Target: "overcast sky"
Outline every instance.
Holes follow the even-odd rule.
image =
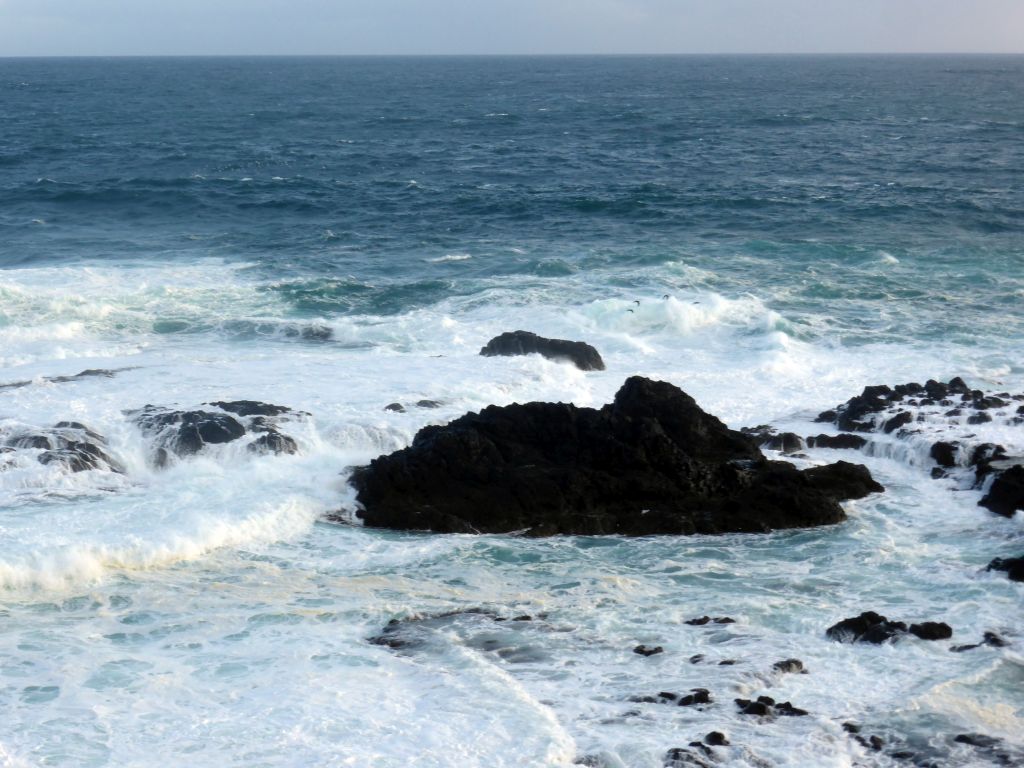
[[[0,0],[0,56],[40,55],[313,54],[615,53],[826,52],[1024,52],[1024,0]]]

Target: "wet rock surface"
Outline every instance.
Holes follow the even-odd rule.
[[[5,434],[0,434],[0,448],[5,454],[14,455],[20,451],[37,452],[35,458],[40,464],[60,466],[73,473],[91,470],[103,470],[121,473],[125,471],[123,465],[111,455],[107,441],[103,436],[81,423],[74,421],[62,421],[49,428],[17,428]]]
[[[252,434],[260,435],[248,444],[248,451],[258,454],[296,453],[298,449],[296,441],[278,430],[282,424],[308,415],[283,406],[248,400],[233,401],[217,401],[206,404],[216,409],[176,410],[149,405],[127,414],[129,418],[152,442],[151,463],[158,467],[164,467],[175,457],[181,458],[199,453],[205,446],[230,443]]]
[[[1024,556],[1020,557],[1002,558],[994,558],[988,565],[986,570],[1004,572],[1006,573],[1008,578],[1013,581],[1024,582]]]
[[[826,630],[826,637],[839,642],[859,642],[880,644],[911,634],[925,640],[949,639],[952,635],[952,630],[947,624],[938,622],[926,622],[909,625],[901,621],[891,621],[884,616],[872,611],[867,611],[856,617],[848,618],[833,625]]]
[[[838,501],[882,490],[864,467],[843,462],[802,472],[786,462],[767,461],[752,438],[729,429],[672,384],[634,377],[627,380],[611,403],[598,410],[559,403],[535,403],[492,406],[444,425],[422,428],[410,447],[379,458],[354,472],[351,480],[362,508],[358,513],[367,525],[394,529],[468,533],[522,532],[534,536],[561,534],[669,534],[755,532],[837,523],[846,517]]]
[[[504,333],[490,340],[480,351],[480,356],[517,356],[537,353],[552,360],[567,360],[583,371],[605,370],[605,364],[597,350],[586,342],[545,338],[531,332],[519,330]]]

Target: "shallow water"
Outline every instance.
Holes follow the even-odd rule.
[[[126,471],[69,473],[24,451],[7,455],[0,476],[0,698],[9,714],[0,731],[0,765],[152,765],[185,758],[191,765],[563,766],[587,755],[599,766],[660,766],[666,752],[719,729],[734,745],[714,750],[725,766],[888,766],[900,748],[945,765],[996,765],[995,755],[951,740],[959,732],[1000,737],[1013,760],[1022,753],[1021,586],[982,569],[993,557],[1021,555],[1022,525],[976,507],[981,491],[930,477],[926,447],[901,440],[863,452],[809,451],[807,462],[864,461],[888,491],[848,505],[849,521],[835,527],[758,536],[535,539],[397,534],[323,522],[326,512],[354,510],[347,469],[409,443],[417,429],[493,403],[551,399],[598,407],[633,373],[672,381],[733,427],[765,423],[812,435],[815,415],[874,384],[960,377],[984,390],[1024,392],[1024,184],[1024,58],[686,58],[0,61],[0,386],[0,420],[0,434],[75,419],[103,434]],[[286,428],[301,449],[296,456],[254,456],[235,442],[156,470],[149,441],[124,413],[147,404],[185,407],[247,397],[309,412]],[[515,327],[595,344],[608,370],[589,374],[542,358],[479,358],[488,338]],[[947,621],[953,640],[864,647],[827,641],[827,626],[870,608],[900,621]],[[409,624],[419,645],[397,651],[367,642],[392,620],[475,608],[521,623],[469,612]],[[731,699],[765,694],[810,711],[810,716],[763,721],[739,715]],[[701,710],[629,699],[706,687],[715,701]],[[1020,454],[1023,428],[998,420],[969,430]],[[882,753],[863,748],[841,729],[850,720],[887,740]],[[951,644],[979,642],[984,631],[998,632],[1010,645],[950,654]],[[385,412],[387,403],[437,399],[441,408]],[[773,662],[800,657],[808,675],[773,673]],[[685,625],[703,614],[736,618],[735,625]],[[631,651],[639,643],[665,648],[647,659]],[[57,382],[89,368],[114,372]],[[961,424],[934,435],[963,436]]]

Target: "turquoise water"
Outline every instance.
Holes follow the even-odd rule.
[[[1021,587],[982,570],[991,557],[1021,555],[1021,521],[997,519],[976,506],[980,491],[929,478],[928,448],[892,440],[866,454],[809,450],[806,462],[865,461],[888,492],[850,505],[844,525],[776,535],[621,540],[401,535],[323,523],[324,513],[354,509],[347,468],[408,444],[417,429],[487,405],[539,399],[600,406],[633,373],[673,381],[733,427],[764,423],[816,435],[815,415],[873,384],[962,376],[982,390],[1024,392],[1024,57],[547,57],[543,58],[0,60],[0,386],[0,418],[0,437],[71,418],[100,431],[126,471],[69,473],[26,452],[0,454],[0,701],[10,714],[0,730],[0,763],[15,765],[282,765],[465,766],[544,765],[661,766],[665,752],[720,729],[735,746],[716,750],[726,766],[894,765],[899,748],[945,765],[992,765],[999,758],[951,740],[956,733],[987,733],[1021,754]],[[123,413],[148,403],[186,407],[236,397],[266,400],[309,412],[292,430],[297,456],[254,456],[230,443],[159,471],[146,462],[151,447]],[[864,648],[827,642],[825,627],[869,608],[903,621],[948,621],[953,641]],[[517,328],[594,343],[609,369],[589,374],[540,358],[479,358],[490,337]],[[502,625],[471,613],[425,623],[423,647],[407,655],[365,642],[391,619],[471,608],[536,619]],[[760,723],[738,715],[731,699],[764,694],[810,710],[811,716]],[[708,687],[716,703],[702,711],[631,702],[631,696]],[[1021,426],[1002,421],[972,428],[973,436],[1024,452]],[[888,741],[880,754],[861,747],[841,729],[851,719]],[[983,631],[998,631],[1010,645],[953,655],[950,644],[977,642]],[[703,629],[683,622],[702,614],[734,616],[737,624]],[[439,399],[441,409],[385,412],[385,404]],[[810,674],[781,676],[770,665],[795,655]],[[113,376],[51,381],[92,367],[117,371]],[[667,649],[649,660],[631,653],[639,642]]]

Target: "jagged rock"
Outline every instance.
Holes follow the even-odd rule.
[[[133,421],[146,433],[158,437],[158,447],[180,456],[195,454],[206,444],[223,444],[237,439],[245,435],[245,428],[237,419],[225,413],[209,411],[171,411],[147,404],[133,416]]]
[[[480,351],[481,356],[516,356],[536,353],[550,359],[571,361],[578,368],[585,371],[604,370],[605,365],[598,351],[592,346],[583,342],[545,338],[530,332],[519,330],[502,334],[490,340]]]
[[[275,417],[294,412],[287,407],[250,400],[241,400],[237,401],[216,401],[208,404],[233,414],[244,417],[253,416]]]
[[[275,430],[269,430],[247,446],[247,450],[254,453],[290,454],[294,454],[298,452],[298,446],[294,439]]]
[[[949,649],[953,652],[962,652],[975,649],[985,645],[992,647],[1004,647],[1010,644],[1007,641],[994,632],[987,631],[983,633],[983,638],[980,643],[960,645],[954,646]]]
[[[3,442],[3,448],[12,452],[18,449],[41,450],[36,458],[43,465],[57,464],[74,473],[96,469],[122,473],[125,468],[106,451],[107,445],[104,437],[80,422],[62,421],[52,427],[11,434]]]
[[[1006,572],[1009,579],[1015,581],[1024,581],[1024,556],[1012,558],[997,558],[991,561],[986,570],[990,570]]]
[[[826,635],[831,639],[841,642],[864,642],[880,644],[906,633],[908,628],[905,623],[896,621],[890,622],[887,618],[869,610],[856,617],[846,619],[828,628]]]
[[[978,504],[996,513],[1011,518],[1017,510],[1024,510],[1024,466],[1017,464],[999,474],[993,481],[988,493],[981,500]]]
[[[173,456],[182,457],[198,453],[207,445],[233,442],[250,432],[264,433],[247,447],[253,453],[296,453],[297,445],[294,439],[279,432],[276,427],[283,420],[305,415],[283,406],[248,400],[233,401],[216,401],[207,404],[219,410],[172,410],[149,405],[128,414],[133,422],[147,435],[153,438],[152,463],[158,467],[166,466]]]
[[[808,447],[839,449],[859,449],[868,443],[867,439],[861,436],[848,433],[843,433],[838,435],[830,435],[820,434],[806,439]]]
[[[406,411],[405,407],[400,403],[394,402],[385,406],[383,410],[387,411],[401,413],[405,413]]]
[[[948,639],[952,637],[952,630],[950,626],[943,622],[923,622],[909,625],[909,632],[921,639],[926,640],[935,640]]]
[[[930,456],[939,466],[949,468],[956,466],[956,462],[957,448],[956,444],[943,441],[939,441],[932,445],[930,451]]]
[[[647,657],[663,653],[664,650],[662,646],[655,646],[653,647],[640,644],[633,649],[633,653]]]
[[[535,536],[559,534],[625,534],[629,535],[752,532],[835,523],[846,518],[838,501],[882,490],[863,467],[842,462],[801,472],[788,463],[767,461],[752,440],[703,412],[687,394],[670,384],[632,376],[618,392],[613,403],[598,410],[557,403],[537,403],[491,406],[442,426],[429,426],[419,431],[410,447],[379,458],[354,472],[351,480],[362,508],[358,513],[367,525],[398,529],[469,533],[523,532]]]
[[[706,615],[701,617],[687,620],[684,623],[691,626],[702,626],[709,623],[722,624],[730,624],[735,623],[735,620],[729,617],[715,617],[713,618]]]
[[[766,696],[761,696],[755,701],[738,698],[734,700],[739,709],[739,715],[772,716],[777,715],[788,716],[805,716],[809,714],[806,710],[795,707],[789,702],[776,702],[773,698]]]
[[[887,434],[891,433],[901,427],[913,422],[913,415],[908,411],[902,411],[886,421],[883,426],[883,431]]]
[[[805,673],[803,662],[798,659],[787,659],[773,664],[773,669],[783,673]]]
[[[788,454],[798,453],[806,447],[804,440],[799,436],[791,432],[787,432],[771,436],[762,447]]]

